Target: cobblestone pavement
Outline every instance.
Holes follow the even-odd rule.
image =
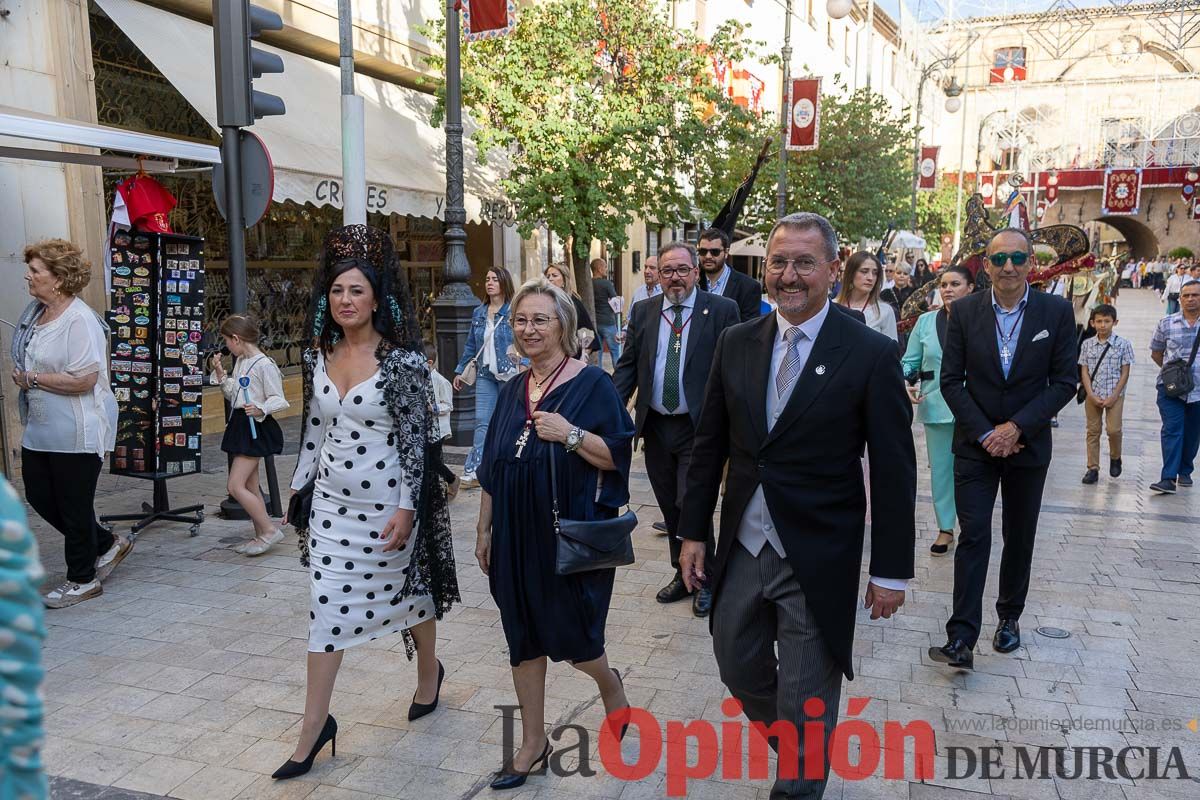
[[[244,558],[226,548],[245,526],[209,517],[195,539],[180,525],[156,525],[140,535],[135,551],[106,584],[103,597],[70,609],[48,612],[46,762],[58,797],[115,799],[163,795],[189,800],[264,799],[464,798],[489,793],[486,776],[501,764],[503,724],[495,705],[516,703],[497,611],[472,557],[478,492],[464,492],[452,506],[463,601],[438,625],[439,655],[448,671],[439,712],[411,724],[405,717],[416,679],[397,636],[348,651],[332,706],[341,726],[336,759],[325,753],[303,779],[276,784],[267,776],[292,753],[303,707],[308,587],[291,541],[263,558]],[[860,612],[855,649],[857,676],[842,696],[871,698],[859,716],[876,722],[926,720],[938,734],[934,778],[910,780],[831,780],[826,799],[891,798],[918,800],[979,796],[1113,800],[1200,797],[1195,780],[1076,779],[1015,779],[1021,747],[1177,747],[1189,771],[1200,774],[1200,736],[1186,725],[1200,714],[1200,552],[1197,547],[1200,488],[1161,498],[1147,493],[1159,467],[1158,426],[1147,341],[1161,307],[1149,292],[1126,291],[1120,302],[1120,332],[1135,343],[1137,357],[1126,405],[1124,476],[1083,487],[1083,417],[1074,403],[1063,412],[1039,536],[1022,649],[1006,657],[991,652],[988,635],[996,620],[989,607],[974,673],[954,673],[930,664],[925,648],[941,642],[951,599],[952,559],[930,559],[927,548],[936,532],[922,456],[916,577],[902,614],[891,622],[872,623]],[[633,500],[643,522],[635,534],[638,563],[619,571],[608,626],[609,658],[622,671],[630,699],[663,719],[723,721],[723,697],[705,622],[692,617],[688,604],[658,606],[653,595],[670,577],[665,544],[649,527],[658,515],[640,458],[634,461]],[[618,781],[599,766],[592,736],[594,777],[536,777],[512,797],[648,799],[665,795],[665,762],[641,782]],[[597,731],[601,715],[594,685],[561,663],[549,669],[547,717]],[[948,778],[948,756],[954,748],[994,747],[1006,777]],[[687,784],[690,798],[767,798],[769,780],[722,780],[719,774]],[[146,484],[104,476],[99,504],[103,513],[127,510],[150,496]],[[222,471],[170,482],[175,499],[199,497],[213,509],[224,494]],[[61,544],[34,518],[50,572],[61,572]],[[994,598],[999,546],[997,534],[987,597]],[[1068,631],[1070,638],[1054,639],[1034,632],[1040,625]],[[625,757],[632,762],[639,742],[631,735]],[[285,484],[293,459],[279,463]]]

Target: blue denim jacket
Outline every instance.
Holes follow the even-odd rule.
[[[493,343],[497,367],[500,373],[506,373],[517,367],[508,357],[508,348],[513,343],[514,335],[508,319],[510,308],[506,302],[498,313]],[[486,337],[488,305],[484,303],[476,308],[473,312],[470,331],[464,351],[455,369],[455,374],[461,374],[470,360],[475,357]],[[482,370],[484,365],[480,361],[477,366]]]

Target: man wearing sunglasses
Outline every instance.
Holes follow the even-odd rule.
[[[1034,262],[1032,243],[1024,230],[1006,229],[995,233],[987,245],[985,267],[993,288],[955,301],[943,347],[941,394],[954,414],[955,498],[962,532],[955,555],[953,613],[947,624],[947,644],[929,649],[931,659],[962,669],[973,669],[973,651],[982,626],[982,604],[991,546],[992,517],[998,489],[1003,495],[1002,525],[1003,541],[997,609],[999,623],[992,644],[997,653],[1010,653],[1020,645],[1019,619],[1025,605],[1043,488],[1052,453],[1051,420],[1075,394],[1077,377],[1075,325],[1072,305],[1064,299],[1034,290],[1027,283]]]
[[[730,238],[726,231],[711,227],[700,234],[697,250],[702,274],[701,289],[730,299],[737,303],[741,323],[761,316],[761,285],[749,276],[735,270],[726,263],[729,254]]]

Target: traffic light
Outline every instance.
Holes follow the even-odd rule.
[[[284,65],[280,56],[251,47],[251,40],[258,38],[261,32],[283,29],[282,19],[278,14],[250,4],[249,0],[213,0],[213,16],[218,126],[223,127],[245,127],[253,125],[255,120],[268,115],[281,115],[285,113],[284,101],[279,96],[257,91],[253,87],[253,79],[269,73],[283,73]]]

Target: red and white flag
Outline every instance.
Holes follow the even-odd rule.
[[[506,35],[516,23],[516,8],[514,0],[458,0],[463,11],[465,38],[469,41],[474,41]]]
[[[931,190],[936,189],[937,163],[940,147],[936,146],[922,146],[920,151],[918,185],[919,190]]]
[[[789,128],[786,149],[798,151],[816,150],[819,144],[820,106],[820,95],[821,77],[812,78],[792,79],[788,88],[787,107],[789,111]]]
[[[995,173],[981,173],[979,176],[979,181],[978,192],[983,198],[984,207],[994,207],[995,203],[996,185],[996,178]]]
[[[1101,213],[1106,215],[1111,214],[1130,215],[1137,214],[1139,209],[1142,171],[1140,168],[1110,168],[1106,169],[1101,209]]]

